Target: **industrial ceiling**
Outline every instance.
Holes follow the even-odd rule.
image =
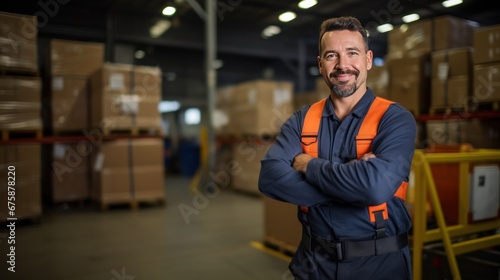
[[[422,19],[443,15],[450,15],[477,22],[481,27],[500,23],[499,10],[489,6],[489,0],[464,0],[462,4],[449,8],[442,7],[441,1],[425,0],[375,0],[369,1],[355,0],[319,1],[316,5],[306,10],[300,9],[296,4],[300,1],[282,0],[218,0],[215,8],[217,12],[217,55],[224,61],[221,76],[225,67],[244,68],[237,78],[234,70],[227,71],[226,77],[219,80],[223,83],[235,82],[246,77],[252,78],[247,72],[260,71],[260,65],[270,65],[293,76],[297,74],[297,65],[300,55],[305,56],[308,66],[316,64],[318,31],[321,23],[326,18],[345,15],[355,16],[371,31],[370,46],[376,57],[383,57],[387,51],[386,34],[378,33],[373,28],[380,24],[390,23],[394,25],[403,24],[402,17],[411,13],[418,13]],[[62,38],[100,42],[117,45],[127,44],[146,49],[146,53],[160,50],[171,53],[169,62],[164,62],[158,57],[148,61],[147,57],[141,64],[154,63],[162,66],[163,71],[177,71],[177,77],[182,76],[202,77],[205,40],[203,13],[206,9],[204,0],[49,0],[31,1],[3,0],[0,10],[8,12],[34,15],[38,16],[39,38]],[[150,38],[149,29],[160,19],[167,19],[171,27],[158,38]],[[280,27],[282,33],[266,39],[262,35],[262,30],[271,24]],[[278,15],[285,11],[293,11],[298,16],[293,20],[284,24],[278,20]],[[161,14],[163,8],[168,5],[176,7],[178,11],[172,16],[168,17]],[[115,60],[113,54],[107,51],[106,57],[111,63]],[[176,63],[185,64],[186,68],[175,67]],[[198,68],[197,72],[189,69]],[[204,91],[199,88],[193,91]],[[306,88],[312,86],[311,81]],[[257,60],[260,64],[254,65]],[[176,88],[181,91],[186,89]]]

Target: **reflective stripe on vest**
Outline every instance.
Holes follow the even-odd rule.
[[[356,139],[356,152],[358,160],[371,151],[372,142],[376,135],[380,121],[390,105],[394,102],[378,97],[376,97],[370,107],[359,129]],[[326,103],[327,97],[311,105],[305,117],[301,137],[302,148],[303,152],[314,157],[318,157],[318,133],[322,116],[323,109]],[[371,222],[376,224],[377,237],[383,237],[385,233],[385,222],[388,218],[387,203],[368,207],[369,216]],[[395,196],[405,200],[408,183],[403,181],[394,195]],[[299,208],[304,212],[308,213],[308,207],[302,206]]]

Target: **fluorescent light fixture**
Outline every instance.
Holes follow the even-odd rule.
[[[134,55],[136,59],[141,59],[145,57],[145,51],[141,50],[137,50]]]
[[[266,38],[266,39],[275,35],[279,34],[281,31],[280,27],[273,25],[271,25],[267,27],[262,31],[262,37]]]
[[[279,17],[278,17],[281,22],[288,22],[296,18],[296,14],[294,12],[288,11],[279,15]]]
[[[307,9],[317,4],[317,1],[315,0],[303,0],[298,3],[298,7],[303,9]]]
[[[381,33],[384,33],[392,30],[393,29],[393,25],[392,25],[388,23],[386,24],[380,25],[377,27],[377,31]]]
[[[173,15],[176,11],[176,8],[172,6],[168,6],[164,8],[162,12],[163,15],[169,16]]]
[[[178,110],[179,110],[180,106],[181,106],[180,102],[176,101],[160,101],[159,105],[158,106],[159,112],[162,113],[174,112]]]
[[[150,36],[153,38],[157,38],[161,36],[171,25],[171,22],[167,20],[158,20],[155,25],[150,28]]]
[[[199,109],[197,108],[190,108],[186,110],[184,114],[184,120],[187,125],[196,125],[200,124],[201,118],[201,113]]]
[[[462,3],[464,2],[461,0],[447,0],[442,2],[442,5],[447,8],[450,7],[461,4]]]
[[[416,21],[421,18],[420,17],[418,14],[414,13],[412,14],[410,14],[402,17],[403,22],[408,23]]]

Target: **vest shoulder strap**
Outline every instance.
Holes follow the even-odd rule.
[[[376,97],[370,107],[364,119],[363,120],[356,137],[356,147],[357,159],[360,159],[365,154],[371,151],[371,145],[374,139],[377,134],[379,124],[383,116],[387,110],[390,105],[395,102],[389,100],[378,97]]]
[[[311,106],[308,110],[304,119],[302,130],[301,139],[302,150],[306,153],[314,157],[318,157],[318,132],[320,125],[323,109],[326,103],[327,97],[311,105]]]

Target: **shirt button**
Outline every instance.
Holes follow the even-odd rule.
[[[339,157],[339,153],[334,153],[335,158],[336,157]]]

